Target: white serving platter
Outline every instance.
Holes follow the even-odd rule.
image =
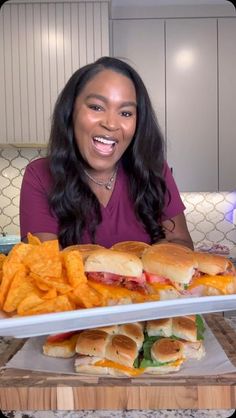
[[[45,314],[23,317],[17,317],[7,318],[2,315],[0,321],[0,336],[10,336],[20,338],[59,333],[75,330],[79,330],[115,324],[119,324],[138,321],[161,318],[179,316],[199,313],[201,314],[206,313],[235,310],[236,308],[236,294],[232,295],[183,298],[173,300],[159,301],[125,305],[120,305],[70,311],[57,313]]]

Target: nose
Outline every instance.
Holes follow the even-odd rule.
[[[117,114],[113,113],[115,112],[108,111],[103,115],[103,117],[101,121],[101,126],[106,129],[110,131],[115,131],[118,129],[119,129],[117,117]]]

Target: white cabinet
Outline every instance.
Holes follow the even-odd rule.
[[[219,162],[219,190],[236,190],[236,18],[221,18],[218,20],[219,58],[219,153],[220,157]]]
[[[174,176],[181,191],[205,191],[230,190],[235,189],[236,181],[236,166],[235,162],[236,150],[235,110],[236,96],[236,18],[190,18],[180,19],[125,19],[113,21],[113,54],[129,58],[131,64],[135,64],[149,90],[156,111],[167,142],[167,159],[173,170]]]
[[[125,58],[138,72],[144,81],[150,95],[154,109],[156,112],[163,134],[165,135],[165,57],[164,34],[164,20],[149,20],[145,19],[135,20],[127,20],[115,20],[113,23],[113,56],[120,58]]]
[[[166,115],[167,137],[167,158],[169,163],[173,168],[173,172],[177,183],[182,191],[216,191],[218,187],[218,155],[217,132],[217,19],[168,19],[166,23]]]
[[[104,55],[109,55],[109,24],[108,1],[81,2],[51,2],[47,0],[43,2],[39,0],[39,2],[5,3],[0,10],[0,144],[38,144],[47,143],[49,137],[50,119],[57,96],[73,72],[80,67]]]

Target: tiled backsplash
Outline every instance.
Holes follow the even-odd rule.
[[[195,245],[196,246],[204,242],[225,244],[231,249],[236,246],[236,227],[232,224],[233,211],[236,207],[236,190],[235,192],[207,193],[183,193],[182,197],[186,207],[186,216],[189,229]],[[5,232],[8,234],[19,234],[19,196],[23,172],[28,162],[34,159],[45,155],[46,149],[26,148],[17,149],[15,148],[2,148],[0,151],[0,182],[1,186],[0,195],[0,233]]]

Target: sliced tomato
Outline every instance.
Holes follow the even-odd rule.
[[[68,332],[52,335],[48,336],[47,338],[47,342],[52,342],[50,343],[57,342],[61,342],[71,338],[74,335],[79,333],[79,331],[70,331],[72,332]]]
[[[146,281],[150,283],[160,283],[164,284],[173,285],[173,283],[167,278],[153,274],[146,272],[145,273],[146,277]]]

